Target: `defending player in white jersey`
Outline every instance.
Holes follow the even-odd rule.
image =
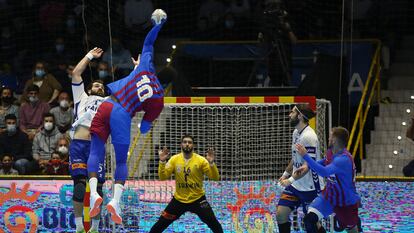
[[[76,229],[76,233],[81,233],[85,232],[82,219],[83,213],[83,201],[85,193],[87,176],[87,161],[89,156],[91,139],[89,127],[90,128],[91,122],[99,106],[105,99],[104,83],[100,80],[94,80],[88,90],[88,95],[85,91],[83,81],[81,75],[92,59],[101,57],[103,50],[99,48],[94,48],[80,61],[74,69],[72,76],[72,89],[75,107],[74,108],[74,113],[75,121],[72,126],[71,132],[73,140],[70,145],[70,169],[72,178],[74,182],[74,188],[73,201]],[[92,224],[89,233],[97,233],[99,224],[99,215],[92,219]],[[103,172],[99,175],[99,182],[98,191],[102,196],[102,185],[105,181]],[[100,164],[101,170],[104,171],[103,164]]]
[[[324,186],[323,179],[310,169],[309,168],[303,157],[298,154],[295,145],[299,143],[305,146],[309,155],[316,160],[322,159],[321,158],[318,139],[316,133],[309,125],[309,120],[313,118],[316,115],[308,105],[303,104],[301,105],[296,105],[289,114],[291,126],[295,127],[292,138],[292,158],[290,162],[282,176],[279,180],[280,184],[286,188],[281,195],[277,209],[277,217],[279,232],[282,233],[290,232],[291,224],[289,220],[290,213],[301,205],[306,213],[306,208],[314,199]]]

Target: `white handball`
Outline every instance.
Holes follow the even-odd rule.
[[[158,25],[160,24],[167,19],[167,14],[161,9],[156,9],[152,14],[151,19],[154,24]]]

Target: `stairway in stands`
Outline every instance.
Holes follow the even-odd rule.
[[[363,175],[370,176],[403,176],[402,169],[406,164],[414,158],[414,142],[405,137],[405,132],[411,121],[411,117],[414,113],[414,36],[405,36],[402,41],[401,48],[396,53],[396,58],[390,68],[390,78],[388,84],[388,89],[381,92],[381,98],[389,97],[390,103],[381,103],[379,107],[379,116],[375,117],[375,130],[371,132],[371,144],[367,144],[367,158],[363,163]]]

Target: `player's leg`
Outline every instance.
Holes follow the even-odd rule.
[[[336,207],[334,208],[335,216],[337,220],[338,224],[341,229],[346,229],[348,233],[349,232],[355,233],[358,232],[358,224],[360,220],[358,214],[358,204],[353,204],[355,205],[351,205],[340,207]]]
[[[78,232],[84,232],[83,220],[84,198],[86,188],[87,174],[87,170],[86,165],[88,156],[89,156],[88,152],[85,153],[85,151],[89,151],[90,142],[85,140],[80,140],[74,139],[71,143],[69,148],[70,152],[70,172],[72,177],[74,190],[72,200],[74,211],[76,230]]]
[[[300,201],[298,196],[297,195],[297,190],[292,187],[293,186],[289,186],[285,188],[285,189],[282,193],[278,203],[276,216],[278,225],[279,232],[282,233],[289,233],[291,230],[291,223],[289,217],[292,210],[297,208],[300,204]]]
[[[333,213],[333,208],[331,204],[321,196],[317,196],[314,200],[310,205],[306,214],[304,218],[305,228],[306,228],[306,232],[311,233],[315,233],[324,232],[326,231],[322,228],[318,228],[319,221],[325,217],[327,217],[331,214]]]
[[[220,224],[215,215],[212,209],[205,196],[204,196],[192,203],[190,207],[190,211],[198,215],[198,216],[203,222],[207,224],[210,229],[215,233],[222,233],[223,231],[221,224]]]
[[[299,192],[299,197],[301,201],[303,210],[303,213],[308,213],[308,208],[310,205],[314,200],[314,199],[318,197],[317,191],[309,191],[307,192]],[[326,233],[326,231],[323,226],[320,220],[317,223],[317,232],[320,233]]]
[[[111,137],[112,143],[114,147],[116,160],[116,165],[114,179],[115,177],[114,194],[112,200],[108,203],[107,208],[111,215],[111,219],[116,223],[121,225],[122,221],[120,206],[120,202],[125,182],[128,176],[127,155],[129,147],[130,141],[130,136],[131,118],[128,112],[118,103],[114,102],[114,106],[111,113],[110,118],[110,123]]]
[[[160,218],[158,220],[153,226],[150,231],[150,233],[158,233],[162,232],[172,223],[176,220],[183,214],[187,211],[188,205],[180,202],[173,197],[172,199],[165,209],[161,214]]]

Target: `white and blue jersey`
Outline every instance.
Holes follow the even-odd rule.
[[[308,154],[312,159],[320,161],[321,157],[318,138],[314,130],[309,126],[307,126],[299,132],[297,129],[294,130],[292,138],[292,151],[293,169],[293,173],[305,163],[305,161],[302,156],[298,154],[295,145],[298,143],[303,145],[307,150]],[[315,171],[310,170],[307,174],[301,178],[293,182],[292,185],[296,190],[305,192],[310,191],[316,191],[319,193],[324,187],[324,181],[322,177],[318,175]]]

